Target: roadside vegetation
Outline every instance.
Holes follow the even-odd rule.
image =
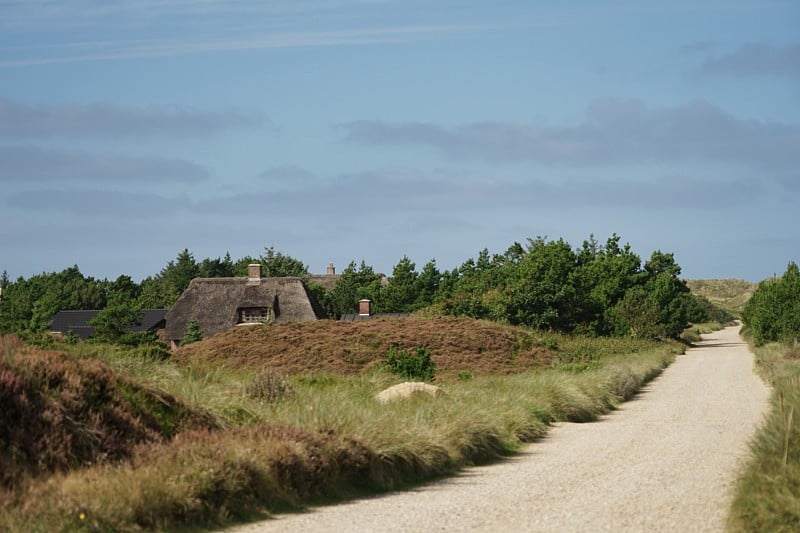
[[[768,280],[761,283],[743,311],[744,334],[754,347],[759,374],[773,387],[770,412],[751,445],[751,459],[738,481],[728,526],[731,531],[800,531],[800,426],[800,321],[800,272],[796,264],[790,263],[782,277]]]
[[[66,438],[73,443],[103,442],[116,448],[69,447],[45,432],[28,435],[32,414],[23,407],[0,427],[6,456],[23,466],[13,479],[4,479],[0,521],[13,531],[174,529],[214,527],[354,495],[392,489],[452,473],[463,467],[497,459],[544,435],[553,420],[590,421],[636,393],[642,384],[656,376],[685,346],[676,342],[547,334],[467,319],[446,318],[452,339],[462,335],[463,351],[483,349],[484,366],[466,372],[457,357],[442,347],[426,347],[435,366],[434,382],[445,393],[435,398],[423,395],[384,405],[375,400],[376,393],[407,378],[391,371],[387,362],[392,350],[376,349],[358,372],[341,373],[342,361],[332,358],[328,367],[309,361],[305,370],[288,360],[266,358],[256,365],[258,340],[245,335],[223,341],[251,355],[241,361],[183,355],[167,360],[136,348],[78,342],[57,344],[47,351],[30,348],[8,336],[3,338],[2,384],[30,380],[54,402],[52,413],[73,405],[66,418],[76,434]],[[360,336],[414,356],[416,345],[398,345],[390,319],[360,323]],[[148,421],[147,432],[133,442],[114,440],[124,433],[115,426],[92,425],[103,405],[116,413],[115,424]],[[302,336],[335,351],[338,342],[346,360],[347,341],[330,321],[325,328],[313,323]],[[523,368],[505,365],[513,357],[504,345],[515,330],[528,351]],[[289,335],[297,323],[263,327],[276,340]],[[220,339],[206,339],[181,348],[199,355]],[[437,327],[436,319],[411,319],[421,329]],[[48,369],[69,364],[62,382]],[[35,457],[21,452],[29,446],[42,451]],[[474,337],[472,328],[480,329],[482,338]]]

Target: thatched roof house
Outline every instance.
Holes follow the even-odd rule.
[[[176,344],[182,339],[191,320],[196,319],[204,337],[215,335],[238,325],[258,324],[268,322],[305,321],[326,318],[324,311],[308,291],[302,279],[293,277],[261,278],[259,266],[254,264],[249,278],[194,278],[184,292],[166,314],[165,337]]]

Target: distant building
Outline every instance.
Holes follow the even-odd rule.
[[[212,336],[234,327],[276,322],[307,321],[327,318],[325,312],[307,289],[303,279],[295,277],[262,278],[260,264],[249,265],[248,278],[194,278],[166,315],[165,337],[175,348],[182,339],[191,320],[196,320],[204,337]]]
[[[70,333],[84,339],[90,338],[94,332],[94,328],[88,323],[99,314],[101,310],[65,310],[57,313],[53,318],[51,324],[50,333],[66,335]],[[165,327],[165,321],[166,309],[147,309],[142,311],[142,317],[139,322],[128,327],[128,332],[137,333],[156,331]]]

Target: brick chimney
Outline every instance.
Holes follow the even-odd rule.
[[[253,279],[261,280],[261,264],[259,263],[248,264],[248,278],[252,280]]]
[[[372,301],[368,299],[363,299],[359,301],[359,316],[370,316],[372,311]]]
[[[333,262],[330,262],[327,267],[327,275],[331,276],[336,274],[334,264]]]

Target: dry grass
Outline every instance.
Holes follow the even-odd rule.
[[[557,420],[590,421],[632,396],[642,384],[659,373],[682,347],[676,344],[545,335],[458,318],[444,331],[442,321],[410,321],[392,331],[392,322],[379,321],[367,327],[342,328],[336,323],[322,323],[318,335],[298,326],[262,329],[281,349],[276,357],[283,365],[264,358],[262,335],[212,339],[199,343],[206,350],[190,361],[187,349],[177,361],[164,361],[78,345],[74,362],[99,365],[112,375],[124,372],[132,381],[147,381],[146,391],[158,386],[198,409],[205,406],[226,430],[181,432],[173,439],[139,443],[127,459],[95,465],[85,464],[31,484],[26,490],[0,495],[7,505],[0,506],[0,522],[12,531],[51,530],[127,530],[214,527],[363,491],[386,490],[454,472],[464,466],[496,459],[545,434],[548,424]],[[435,397],[421,395],[382,406],[374,395],[399,380],[375,363],[396,340],[425,339],[439,366],[450,369],[450,377],[437,382],[446,394]],[[313,372],[290,357],[288,345],[298,348],[321,345],[335,353],[350,350],[366,360],[358,374],[336,357],[319,367],[327,372]],[[264,401],[248,394],[248,384],[264,369],[302,368],[302,372],[285,377],[293,392]],[[478,351],[482,338],[486,339],[485,360],[474,367],[464,366],[456,347]],[[510,373],[521,354],[530,361],[534,354],[544,354],[525,372]],[[473,373],[471,379],[459,380],[451,373],[466,369]],[[241,355],[215,351],[234,345]],[[352,346],[372,344],[371,353]],[[503,345],[515,355],[502,354]]]
[[[792,532],[800,530],[800,361],[796,360],[797,350],[776,343],[755,348],[758,372],[773,386],[773,393],[771,410],[751,445],[751,455],[749,463],[737,481],[735,496],[731,509],[728,527],[730,531],[759,532],[763,531]]]
[[[740,316],[743,309],[757,287],[757,284],[738,279],[710,279],[706,280],[688,280],[687,284],[692,293],[706,298],[712,303],[736,316]]]
[[[456,377],[461,372],[510,374],[549,365],[552,353],[540,343],[538,334],[508,326],[465,318],[438,317],[405,319],[389,318],[355,322],[322,321],[281,323],[249,328],[235,328],[217,336],[181,348],[174,354],[175,360],[187,362],[221,363],[235,367],[261,368],[267,366],[285,375],[328,373],[355,375],[369,370],[381,362],[391,347],[396,346],[410,351],[419,346],[427,348],[435,362],[438,376],[442,378]]]
[[[120,460],[130,457],[135,446],[151,442],[162,442],[185,428],[214,426],[212,419],[187,407],[171,395],[135,383],[119,376],[109,367],[97,360],[72,358],[64,352],[31,349],[12,336],[0,337],[0,353],[5,354],[0,363],[0,487],[13,488],[28,478],[71,469],[83,465]]]

